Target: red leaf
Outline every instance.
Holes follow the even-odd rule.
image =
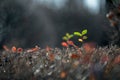
[[[49,54],[49,57],[50,61],[54,61],[55,57],[55,55],[53,54]]]
[[[120,55],[118,56],[114,59],[114,63],[116,64],[120,63]]]
[[[39,47],[37,45],[36,47],[31,49],[27,50],[28,53],[35,52],[39,50]]]
[[[13,51],[11,52],[16,52],[17,50],[17,49],[14,45],[11,50]]]
[[[63,70],[60,74],[61,79],[62,78],[65,78],[67,75],[68,74],[64,71]]]
[[[20,53],[24,50],[22,48],[18,48],[17,51],[19,53]]]
[[[74,45],[73,41],[68,40],[67,43],[70,45]]]
[[[72,54],[71,57],[72,59],[76,59],[80,58],[80,55],[78,54]]]
[[[68,47],[68,44],[66,42],[62,42],[61,45],[64,47]]]
[[[92,42],[88,42],[90,43],[85,43],[83,46],[85,51],[87,52],[85,53],[89,53],[93,52],[96,47],[96,44]]]
[[[5,51],[9,51],[8,47],[5,45],[3,45],[3,48]]]

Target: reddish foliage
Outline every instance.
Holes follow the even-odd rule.
[[[86,53],[90,53],[93,52],[96,47],[96,44],[92,42],[87,42],[89,43],[85,43],[83,46],[83,47],[86,52]]]
[[[110,12],[105,16],[110,20],[112,20],[115,15],[112,11]]]
[[[50,61],[54,61],[55,57],[55,55],[51,53],[50,55],[49,53],[49,59]]]
[[[11,52],[16,52],[17,50],[17,49],[14,45],[11,50],[13,51]]]
[[[80,55],[78,54],[72,54],[71,57],[73,59],[79,59],[80,57]]]
[[[119,64],[120,62],[120,55],[118,56],[114,59],[114,63],[117,64]]]
[[[3,48],[5,51],[9,51],[8,47],[5,45],[3,45]]]
[[[39,50],[39,47],[37,45],[36,47],[31,49],[27,50],[28,53],[35,52]]]
[[[63,70],[60,74],[61,79],[62,78],[65,78],[67,75],[68,74],[64,71]]]
[[[68,47],[68,44],[66,42],[62,42],[61,45],[64,47]]]
[[[17,53],[19,53],[23,52],[23,49],[22,48],[18,48],[17,51]]]
[[[73,41],[69,40],[68,39],[67,44],[72,46],[78,49],[78,46],[75,45]]]
[[[70,45],[74,45],[73,41],[69,40],[66,42]]]

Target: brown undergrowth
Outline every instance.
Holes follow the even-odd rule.
[[[119,48],[116,46],[110,46],[102,48],[102,47],[95,48],[91,48],[90,46],[86,44],[79,48],[72,47],[62,48],[64,49],[46,47],[46,49],[41,49],[40,47],[36,46],[35,48],[29,49],[16,48],[15,46],[10,49],[5,46],[4,47],[5,50],[0,52],[0,80],[114,80],[119,80],[120,78],[120,48]]]

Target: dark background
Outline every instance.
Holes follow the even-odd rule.
[[[107,21],[106,14],[107,12],[105,4],[105,0],[52,0],[54,1],[50,0],[0,0],[0,40],[1,46],[3,45],[12,46],[14,45],[20,47],[26,48],[31,47],[35,47],[33,46],[38,45],[43,48],[47,46],[47,45],[53,47],[61,47],[62,38],[67,32],[70,33],[74,33],[72,32],[77,31],[81,32],[84,29],[88,29],[88,40],[85,41],[88,42],[96,42],[99,46],[107,45],[109,41],[108,37],[106,36],[108,29],[110,25],[108,19]],[[76,42],[77,46],[78,45],[80,44]],[[94,1],[97,1],[95,4]],[[86,4],[89,3],[91,2],[91,4]],[[83,2],[86,1],[88,1],[87,2]]]

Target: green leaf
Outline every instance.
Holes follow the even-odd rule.
[[[69,39],[73,37],[75,35],[67,33],[66,32],[66,37]]]
[[[82,31],[82,35],[88,34],[87,33],[87,29],[86,29]]]
[[[83,36],[83,39],[87,39],[88,37],[87,36]]]
[[[74,32],[74,35],[78,36],[82,36],[83,35],[79,32]]]
[[[66,36],[69,37],[71,35],[68,33],[66,33]]]
[[[71,34],[69,37],[69,39],[73,37],[75,35]]]
[[[65,35],[62,39],[67,41],[68,39]]]

